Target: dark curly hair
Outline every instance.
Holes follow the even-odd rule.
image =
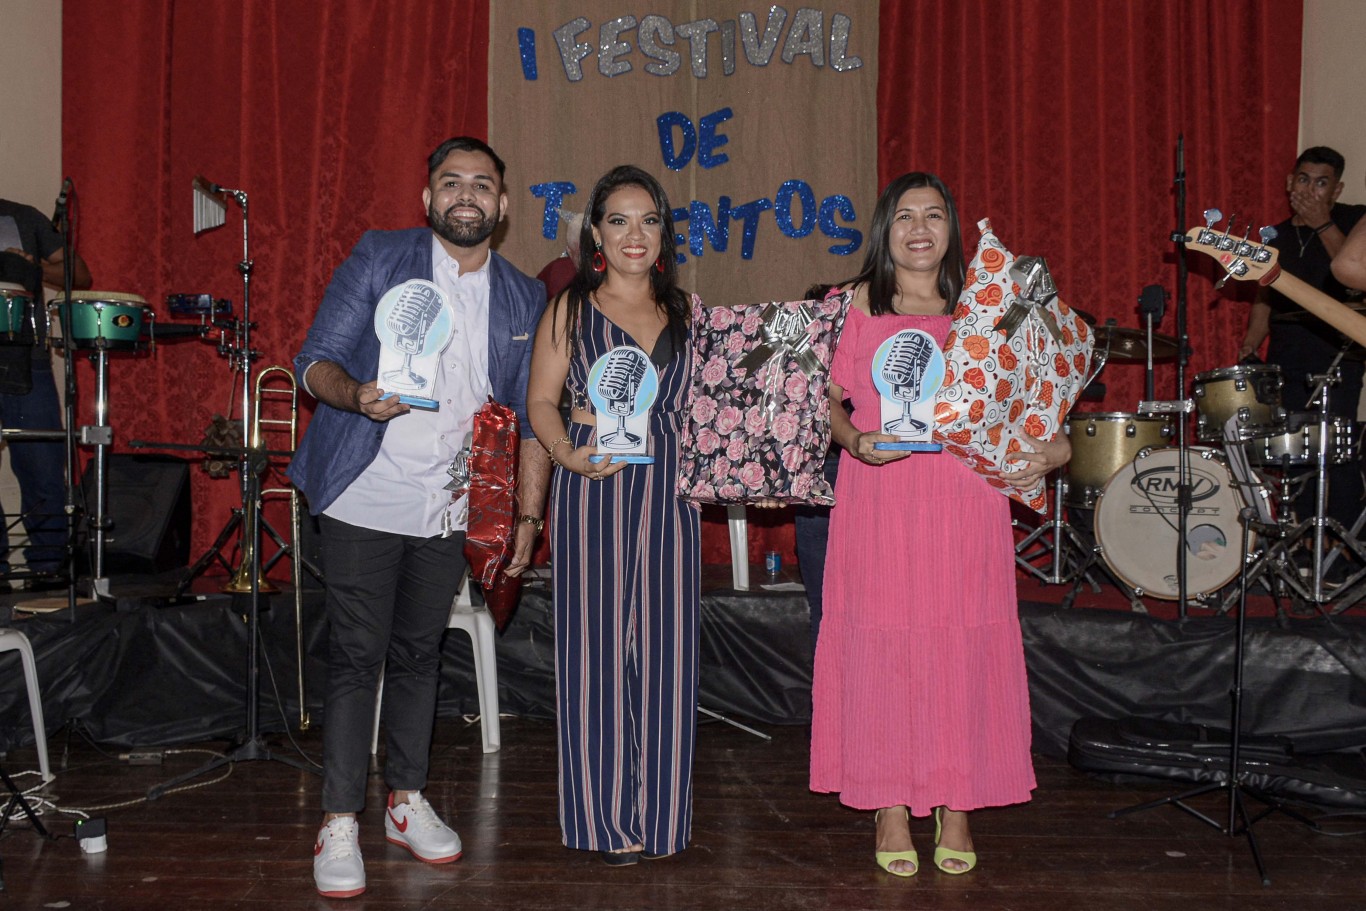
[[[649,194],[662,220],[660,259],[664,269],[650,269],[651,292],[655,303],[666,316],[675,351],[683,351],[690,311],[687,295],[679,288],[674,223],[667,195],[657,180],[646,171],[631,165],[619,165],[599,179],[589,196],[581,229],[577,273],[567,290],[552,303],[552,320],[559,318],[555,312],[564,300],[571,313],[565,323],[565,345],[572,354],[577,348],[578,328],[581,324],[592,294],[603,282],[604,274],[592,270],[592,259],[596,248],[591,228],[600,224],[606,213],[606,202],[613,193],[624,187],[637,187]]]

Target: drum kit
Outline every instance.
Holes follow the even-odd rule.
[[[1236,579],[1247,562],[1250,581],[1259,582],[1277,599],[1323,612],[1322,604],[1336,601],[1338,613],[1366,594],[1366,550],[1356,539],[1363,521],[1346,530],[1326,515],[1327,468],[1357,462],[1361,437],[1355,422],[1328,413],[1328,399],[1336,371],[1315,378],[1317,411],[1287,414],[1282,405],[1283,376],[1276,365],[1242,364],[1195,374],[1190,403],[1196,418],[1196,445],[1186,446],[1188,502],[1184,537],[1178,530],[1183,453],[1176,423],[1188,417],[1182,402],[1148,402],[1137,412],[1072,413],[1066,421],[1073,458],[1054,478],[1054,515],[1017,544],[1017,565],[1046,583],[1074,585],[1064,604],[1070,604],[1083,583],[1100,592],[1093,570],[1109,577],[1137,611],[1146,612],[1145,597],[1174,601],[1183,595],[1180,564],[1185,563],[1184,592],[1196,603],[1225,613],[1237,602]],[[1096,328],[1096,377],[1106,364],[1148,362],[1150,391],[1152,362],[1177,357],[1177,339],[1104,324]],[[1325,583],[1324,574],[1336,560],[1349,560],[1352,571],[1337,588]],[[1314,514],[1295,517],[1298,491],[1316,490]],[[1247,553],[1240,547],[1245,520],[1262,532],[1251,536]]]

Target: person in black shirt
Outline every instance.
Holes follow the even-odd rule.
[[[0,282],[23,286],[35,302],[31,323],[38,331],[10,339],[10,333],[0,334],[0,424],[9,429],[61,429],[62,419],[49,355],[44,344],[43,286],[61,287],[64,283],[64,242],[50,220],[33,207],[0,198]],[[12,468],[21,489],[21,509],[29,541],[24,553],[29,570],[37,575],[28,587],[37,588],[61,569],[65,547],[64,491],[65,451],[61,443],[24,441],[8,446]],[[90,272],[79,256],[73,256],[73,286],[81,290],[91,286]],[[0,522],[0,573],[9,574],[9,544],[6,523]],[[27,318],[16,316],[17,321],[30,322]]]
[[[1342,179],[1345,163],[1342,155],[1329,147],[1318,146],[1303,150],[1286,182],[1292,217],[1275,226],[1278,235],[1271,243],[1278,251],[1280,267],[1338,301],[1361,308],[1363,292],[1344,287],[1331,273],[1332,261],[1355,226],[1366,216],[1366,206],[1336,203],[1344,187]],[[1345,347],[1347,351],[1339,363],[1341,381],[1330,389],[1330,413],[1355,421],[1363,384],[1363,354],[1359,346],[1348,346],[1346,339],[1325,323],[1309,316],[1293,302],[1271,288],[1263,288],[1250,311],[1248,329],[1238,353],[1240,361],[1251,358],[1269,334],[1266,361],[1281,367],[1283,380],[1282,399],[1287,413],[1308,411],[1313,384],[1306,378],[1325,373]],[[1358,459],[1349,464],[1332,466],[1329,471],[1329,516],[1350,529],[1362,507],[1363,483]],[[1296,505],[1301,519],[1313,511],[1313,484],[1309,484]]]

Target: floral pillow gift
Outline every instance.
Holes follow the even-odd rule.
[[[1025,490],[1011,486],[1005,478],[1028,463],[1008,460],[1011,453],[1030,447],[1023,433],[1049,442],[1057,435],[1087,382],[1094,342],[1091,328],[1060,300],[1043,259],[1016,255],[1005,249],[984,219],[980,243],[967,271],[965,287],[955,309],[945,351],[946,375],[936,399],[934,439],[1004,494],[1043,514],[1048,509],[1044,478]]]
[[[851,299],[847,292],[818,301],[809,300],[707,308],[694,299],[693,386],[683,433],[677,491],[681,497],[704,503],[740,503],[766,499],[795,504],[833,505],[833,492],[821,472],[830,441],[828,389],[830,361]]]

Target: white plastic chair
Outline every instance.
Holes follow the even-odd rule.
[[[484,753],[494,752],[500,749],[499,703],[495,649],[495,626],[488,610],[482,605],[472,604],[470,578],[468,570],[453,601],[447,628],[464,630],[470,637],[472,644]],[[381,673],[375,704],[375,718],[372,736],[372,754],[377,754],[384,678]]]
[[[749,590],[749,560],[746,510],[743,504],[727,505],[732,571],[733,588],[742,591]]]
[[[15,650],[19,651],[29,702],[39,762],[41,778],[45,784],[54,778],[50,771],[47,749],[46,736],[40,689],[36,671],[36,664],[31,645],[23,632],[9,628],[0,628],[0,652]]]

